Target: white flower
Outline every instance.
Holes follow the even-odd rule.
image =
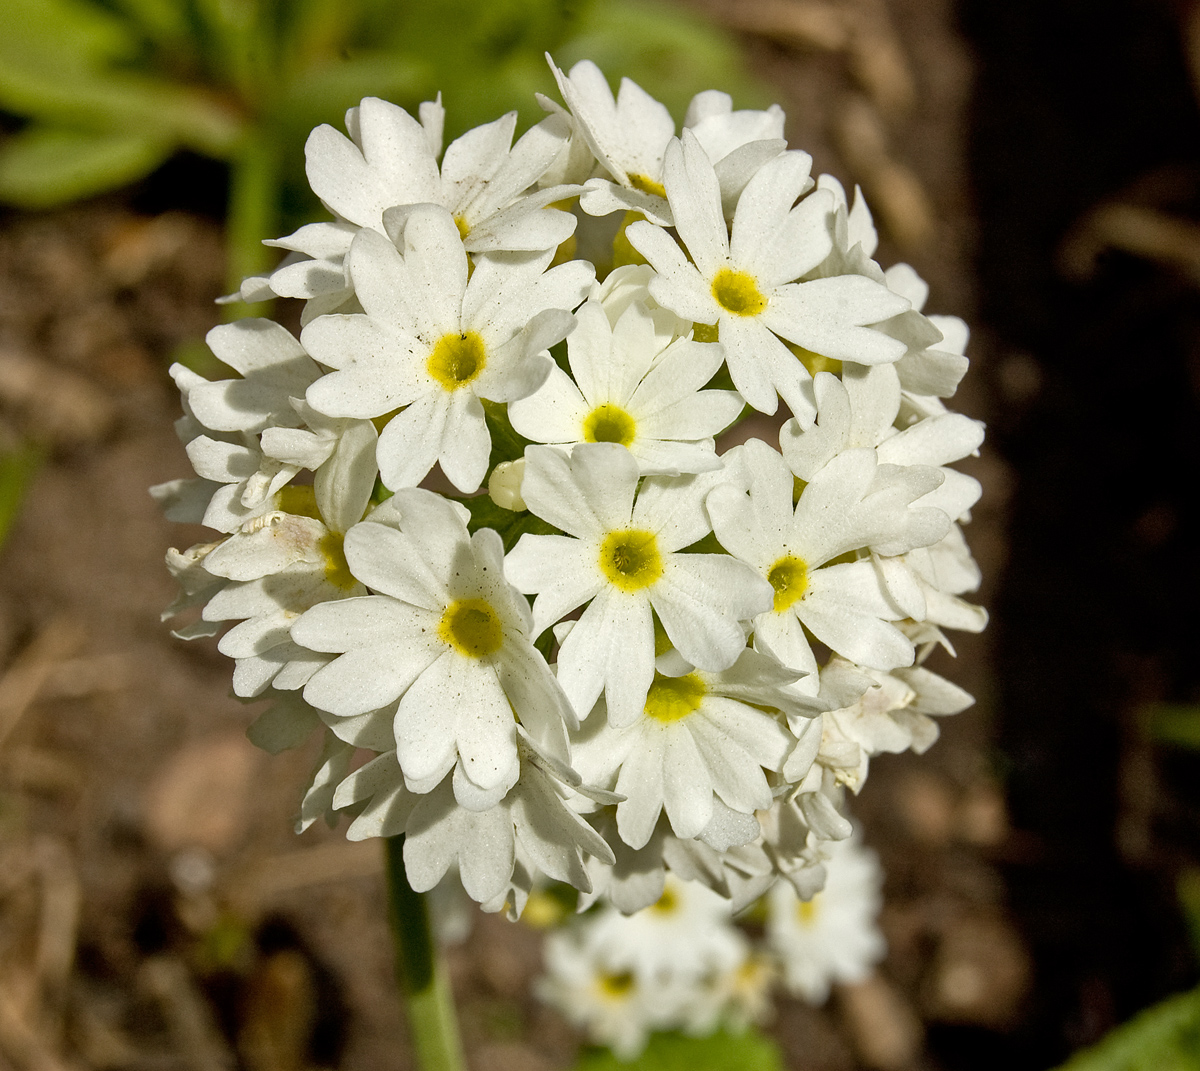
[[[644,1047],[651,1032],[676,1025],[681,1015],[692,999],[694,987],[681,980],[674,983],[642,982],[631,970],[615,971],[608,969],[586,942],[568,930],[549,934],[543,946],[547,974],[538,980],[536,990],[541,999],[555,1007],[572,1023],[585,1030],[592,1042],[610,1047],[620,1059],[633,1059]]]
[[[562,802],[563,785],[553,771],[555,765],[522,735],[519,739],[520,776],[499,799],[485,800],[479,792],[464,785],[458,769],[426,794],[415,794],[406,787],[395,752],[384,753],[342,781],[333,799],[335,807],[359,810],[347,834],[353,840],[405,833],[404,858],[409,882],[419,892],[435,887],[451,867],[456,867],[469,896],[498,910],[504,903],[491,903],[507,891],[520,855],[536,867],[536,872],[586,891],[591,889],[583,859],[585,853],[611,864],[614,856],[602,838]],[[472,807],[462,805],[463,787],[472,794]]]
[[[797,676],[757,652],[745,650],[732,667],[720,673],[708,673],[683,665],[678,676],[654,675],[640,719],[620,729],[606,723],[591,725],[573,745],[574,764],[587,782],[615,788],[626,799],[616,807],[619,836],[633,848],[644,847],[651,835],[664,808],[676,837],[695,838],[711,823],[715,795],[731,810],[747,815],[771,805],[772,791],[763,770],[779,770],[794,741],[778,718],[761,708],[785,709],[797,716],[811,715],[786,688]]]
[[[445,209],[421,204],[408,215],[403,253],[375,231],[364,230],[354,239],[348,265],[364,314],[323,316],[309,323],[302,335],[305,346],[320,362],[336,370],[310,386],[306,399],[313,408],[331,417],[376,418],[403,407],[380,434],[377,456],[382,481],[391,489],[416,485],[438,461],[451,482],[465,493],[476,490],[486,475],[491,441],[480,399],[505,402],[528,395],[542,384],[553,362],[543,351],[566,335],[574,321],[568,312],[582,300],[592,278],[590,266],[576,261],[545,272],[551,253],[502,263],[484,258],[471,274],[454,221]]]
[[[903,344],[865,327],[903,311],[909,303],[880,284],[858,275],[795,282],[823,261],[832,247],[829,218],[833,208],[832,195],[818,189],[794,203],[809,186],[810,156],[789,150],[763,165],[749,181],[739,199],[731,230],[727,230],[718,181],[710,161],[694,135],[684,130],[683,140],[670,143],[664,167],[664,181],[676,228],[687,255],[667,232],[644,221],[630,225],[627,238],[660,274],[649,286],[658,303],[699,324],[715,324],[735,386],[752,407],[771,414],[776,410],[778,393],[801,422],[811,423],[814,412],[809,373],[781,338],[829,358],[872,364],[894,362],[906,352]]]
[[[854,983],[863,980],[885,953],[885,944],[876,922],[881,903],[882,872],[874,854],[851,839],[836,844],[826,865],[827,875],[824,889],[808,900],[800,900],[789,883],[777,882],[768,896],[767,940],[781,963],[785,985],[794,994],[814,1004],[825,1002],[832,982]]]
[[[731,969],[744,960],[746,952],[743,939],[732,925],[729,901],[698,882],[687,882],[668,874],[661,897],[652,905],[629,916],[609,907],[587,920],[588,943],[596,956],[610,971],[632,971],[641,981],[666,983],[679,978],[697,980],[711,973]]]
[[[890,600],[872,560],[836,561],[841,555],[867,547],[889,556],[939,539],[949,527],[941,510],[910,509],[910,503],[941,481],[933,470],[912,468],[884,472],[877,464],[873,450],[843,451],[812,476],[793,509],[793,476],[780,455],[757,439],[726,454],[728,483],[713,490],[706,501],[717,538],[728,551],[754,567],[773,586],[773,607],[754,619],[754,644],[788,667],[812,675],[818,667],[804,630],[852,661],[884,670],[913,663],[913,644],[892,623],[909,615]]]
[[[637,460],[618,444],[598,443],[575,446],[569,458],[549,447],[529,447],[522,494],[531,511],[567,534],[560,536],[524,535],[505,562],[506,574],[521,591],[538,595],[533,607],[535,635],[585,603],[590,603],[559,650],[558,679],[581,718],[586,716],[603,691],[613,725],[628,725],[641,716],[654,672],[654,610],[672,643],[691,664],[716,672],[732,664],[746,644],[741,622],[770,604],[771,589],[764,579],[727,555],[679,553],[711,530],[701,502],[711,477],[647,477],[639,493]]]
[[[241,374],[242,378],[216,381],[193,381],[188,388],[187,397],[192,415],[207,429],[226,432],[260,432],[269,427],[292,426],[299,422],[290,399],[303,397],[308,386],[323,374],[286,328],[269,320],[249,318],[213,328],[206,336],[206,342],[218,358]]]
[[[345,535],[345,554],[352,575],[377,594],[313,607],[292,626],[292,639],[311,650],[341,655],[314,675],[303,691],[307,702],[342,718],[362,714],[395,704],[394,727],[398,760],[411,789],[427,793],[457,766],[456,796],[464,806],[482,806],[478,794],[504,794],[519,774],[516,717],[538,744],[566,758],[565,723],[574,719],[560,688],[530,641],[528,604],[504,579],[500,537],[489,528],[468,536],[463,509],[430,492],[413,489],[398,493]]]
[[[555,366],[544,384],[532,396],[510,403],[509,416],[515,430],[532,441],[567,446],[583,442],[614,442],[627,447],[638,461],[642,474],[675,475],[713,470],[722,466],[715,453],[713,436],[731,424],[744,405],[736,392],[699,389],[715,375],[723,360],[722,347],[680,339],[661,349],[657,344],[653,318],[642,303],[629,304],[613,328],[600,302],[589,300],[576,313],[578,324],[567,340],[570,376]]]
[[[615,182],[600,177],[589,180],[579,202],[585,213],[603,215],[616,211],[633,211],[667,227],[673,222],[663,183],[664,156],[677,128],[667,108],[629,79],[623,78],[615,99],[604,75],[594,63],[584,60],[574,65],[567,75],[550,63],[561,93],[575,121],[577,132],[585,139],[596,159]],[[784,114],[776,104],[766,111],[733,111],[731,97],[717,90],[698,93],[689,106],[683,126],[690,128],[718,170],[724,199],[733,202],[754,170],[787,147],[783,137]]]

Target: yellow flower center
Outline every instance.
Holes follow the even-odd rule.
[[[712,343],[719,341],[719,325],[710,325],[699,323],[693,323],[693,340],[697,342]]]
[[[634,440],[636,433],[636,424],[632,417],[624,410],[617,406],[606,403],[595,408],[588,414],[583,423],[584,440],[588,442],[601,442],[616,443],[628,447]]]
[[[427,371],[445,390],[453,392],[467,385],[481,374],[487,363],[486,349],[482,338],[475,332],[456,333],[452,332],[443,336],[435,346],[427,362]]]
[[[666,194],[665,188],[662,183],[654,180],[643,174],[628,174],[629,183],[636,189],[642,192],[665,198]]]
[[[496,652],[503,644],[503,632],[501,622],[489,603],[481,599],[456,600],[444,613],[438,627],[438,637],[460,653],[475,658],[481,658]]]
[[[725,268],[717,273],[712,282],[712,293],[719,305],[726,310],[742,316],[756,316],[767,308],[767,299],[760,291],[753,276],[746,272]]]
[[[634,986],[634,978],[631,972],[626,971],[616,974],[601,974],[597,981],[598,987],[603,996],[612,999],[619,999],[625,997]]]
[[[454,216],[454,221],[461,239],[465,241],[470,233],[471,229],[469,224],[463,216]]]
[[[802,900],[797,903],[797,916],[801,924],[806,927],[810,927],[815,924],[818,910],[817,903],[818,895],[807,901]]]
[[[661,723],[668,724],[682,719],[695,712],[700,706],[707,692],[707,685],[694,673],[679,677],[667,677],[657,673],[649,690],[644,709],[647,716]]]
[[[808,586],[808,568],[806,563],[801,559],[788,554],[773,564],[767,575],[768,580],[774,590],[774,611],[778,613],[787,609],[804,596]]]
[[[664,915],[669,915],[674,913],[680,909],[681,905],[677,895],[670,887],[666,887],[659,899],[648,910],[657,914]]]
[[[657,547],[657,539],[653,532],[634,529],[613,531],[602,541],[599,557],[600,569],[609,582],[625,592],[634,592],[650,586],[662,576],[663,568],[662,559]]]
[[[325,580],[343,590],[352,590],[358,583],[350,571],[344,551],[344,536],[340,533],[330,531],[319,541],[318,548],[324,559],[325,567]]]

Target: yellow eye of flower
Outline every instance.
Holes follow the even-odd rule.
[[[655,533],[642,530],[628,529],[611,532],[601,544],[599,563],[601,571],[610,582],[623,591],[631,592],[640,590],[653,584],[662,576],[663,566]]]
[[[631,972],[626,971],[616,974],[601,974],[598,979],[598,986],[603,996],[613,999],[618,999],[627,995],[634,985],[634,978]]]
[[[486,348],[481,337],[476,332],[452,333],[443,336],[435,346],[427,362],[427,371],[445,390],[453,392],[469,384],[483,372],[487,362]]]
[[[617,406],[606,403],[595,408],[588,414],[583,423],[584,440],[588,442],[607,442],[616,443],[628,447],[633,441],[636,435],[636,424],[632,417],[624,410]]]
[[[712,282],[712,293],[719,305],[726,310],[742,316],[756,316],[767,308],[767,299],[759,290],[755,279],[749,273],[728,268],[724,268],[717,273]]]
[[[647,716],[662,723],[669,723],[683,719],[698,709],[707,693],[707,687],[697,674],[690,674],[680,677],[667,677],[657,673],[648,693],[644,708]]]
[[[438,636],[460,653],[475,658],[481,658],[496,652],[503,644],[503,632],[500,620],[490,605],[483,599],[456,600],[444,613],[438,627]]]
[[[774,612],[783,612],[804,596],[808,586],[808,566],[803,560],[788,554],[773,564],[766,577],[774,590]]]

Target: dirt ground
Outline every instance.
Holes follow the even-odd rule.
[[[160,212],[164,191],[154,186],[54,213],[0,216],[0,443],[33,436],[45,445],[46,459],[0,558],[0,961],[0,1067],[37,1071],[91,1068],[138,1071],[293,1071],[321,1067],[368,1071],[411,1067],[393,985],[378,844],[352,844],[322,826],[295,837],[290,824],[314,756],[310,748],[270,758],[244,740],[254,710],[229,696],[230,666],[209,641],[177,642],[158,619],[174,592],[162,555],[202,537],[161,520],[145,488],[189,471],[171,424],[179,405],[166,371],[172,355],[216,324],[224,268],[220,225],[187,205]],[[1041,965],[1038,932],[1011,904],[1012,872],[1037,860],[1040,840],[1008,816],[1005,788],[1015,760],[996,743],[1013,735],[988,636],[963,638],[956,663],[937,667],[977,695],[977,705],[945,724],[943,738],[928,755],[880,758],[855,809],[887,870],[887,961],[867,984],[841,988],[825,1009],[783,1000],[771,1029],[796,1071],[986,1067],[999,1051],[1046,1061],[1095,1036],[1125,1009],[1099,993],[1096,1014],[1074,1034],[1033,1030]],[[970,176],[973,86],[980,70],[948,0],[865,0],[836,4],[710,2],[705,7],[742,34],[753,68],[779,92],[793,145],[813,152],[817,169],[863,185],[881,223],[884,264],[906,258],[933,286],[928,311],[959,314],[977,326],[970,373],[954,406],[996,423],[1012,443],[1018,417],[1043,389],[1045,366],[1006,336],[999,315],[982,325],[976,269],[982,241]],[[536,930],[480,915],[469,940],[450,950],[453,981],[473,1071],[548,1071],[570,1067],[581,1038],[529,995],[540,964]],[[1016,476],[998,449],[966,465],[987,489],[967,534],[987,577],[980,601],[997,604]]]

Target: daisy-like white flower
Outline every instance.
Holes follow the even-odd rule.
[[[744,405],[735,391],[701,390],[724,361],[721,346],[678,339],[663,349],[658,349],[653,318],[641,302],[630,304],[612,327],[601,303],[591,299],[577,310],[577,326],[566,341],[571,376],[555,366],[538,392],[510,404],[509,417],[515,430],[532,441],[569,447],[582,442],[614,442],[627,447],[638,461],[642,474],[678,475],[719,469],[713,436],[732,423]]]
[[[527,447],[522,495],[531,512],[559,528],[566,535],[524,535],[505,561],[506,576],[523,592],[534,595],[534,635],[585,603],[589,604],[562,645],[558,657],[558,679],[579,715],[584,718],[604,692],[610,721],[619,727],[640,718],[654,674],[654,610],[672,643],[691,664],[713,672],[730,667],[746,644],[741,622],[770,606],[771,590],[765,579],[729,555],[680,553],[711,530],[701,499],[712,484],[713,474],[677,478],[647,477],[639,492],[639,463],[627,449],[613,442],[577,445],[568,457],[550,447]]]
[[[626,798],[616,809],[619,836],[633,848],[646,845],[664,808],[677,838],[693,838],[703,832],[713,818],[714,794],[731,810],[747,815],[771,805],[772,791],[763,770],[779,770],[795,741],[777,717],[762,708],[773,708],[801,718],[815,713],[787,688],[798,676],[755,651],[744,650],[732,667],[720,673],[707,673],[682,664],[674,667],[678,675],[668,676],[656,672],[639,719],[625,727],[591,723],[573,746],[574,763],[588,782],[614,788]]]
[[[788,882],[777,882],[768,896],[767,941],[780,962],[785,985],[794,994],[814,1004],[824,1003],[833,982],[855,983],[864,979],[885,954],[885,943],[876,921],[881,905],[882,872],[874,853],[860,846],[855,838],[834,845],[826,866],[827,876],[824,889],[808,900],[801,900]]]
[[[594,1043],[608,1046],[621,1059],[633,1059],[643,1050],[651,1032],[676,1026],[684,1010],[694,1000],[695,986],[683,978],[667,982],[642,980],[631,970],[614,970],[607,967],[583,934],[564,930],[549,934],[542,949],[547,973],[536,982],[536,992],[543,1001],[559,1010],[570,1022],[583,1029]]]
[[[753,566],[773,586],[773,607],[754,618],[754,645],[790,668],[815,676],[817,667],[805,630],[849,660],[884,670],[913,663],[913,643],[891,623],[909,616],[890,599],[872,560],[836,561],[849,552],[870,548],[882,555],[894,555],[938,540],[950,524],[940,509],[910,509],[912,502],[941,482],[935,470],[916,468],[881,470],[871,450],[849,450],[838,455],[811,477],[793,508],[794,475],[775,451],[757,439],[725,454],[730,483],[712,490],[706,501],[717,538],[730,553]]]
[[[314,409],[331,417],[377,418],[401,408],[380,434],[377,457],[381,478],[390,489],[416,485],[438,461],[450,481],[464,493],[477,490],[487,471],[491,442],[481,399],[505,403],[532,393],[545,379],[553,363],[544,351],[567,334],[574,322],[569,311],[581,302],[593,277],[590,265],[575,261],[546,271],[551,253],[503,263],[484,258],[469,276],[467,260],[454,220],[444,208],[420,204],[407,216],[403,252],[372,230],[359,231],[349,255],[349,270],[364,314],[322,316],[306,325],[302,336],[306,349],[333,371],[308,388],[307,401]]]
[[[417,891],[426,891],[438,884],[452,866],[457,869],[468,895],[493,910],[504,908],[504,895],[515,879],[528,894],[533,873],[540,873],[588,892],[591,888],[583,860],[586,854],[611,864],[614,856],[605,841],[563,802],[564,787],[558,772],[578,780],[521,734],[518,738],[520,777],[500,794],[481,793],[464,784],[457,771],[424,795],[411,792],[406,786],[395,751],[386,752],[344,779],[333,796],[333,806],[358,812],[347,833],[350,840],[405,834],[404,859],[409,881]],[[528,864],[522,877],[513,876],[522,856]],[[464,789],[470,793],[469,806],[463,805]]]
[[[674,978],[699,979],[714,972],[728,970],[740,964],[745,958],[745,947],[741,936],[732,925],[729,902],[701,883],[681,880],[669,873],[660,897],[654,904],[631,915],[625,915],[609,906],[588,920],[588,943],[605,967],[615,971],[631,970],[640,980],[667,982]]]
[[[395,705],[393,722],[398,762],[412,791],[428,792],[457,766],[456,795],[466,807],[483,794],[507,791],[518,777],[517,717],[533,739],[553,753],[566,758],[565,724],[575,717],[541,655],[532,647],[528,603],[503,579],[503,551],[499,536],[489,528],[468,536],[464,509],[430,492],[413,489],[400,492],[345,535],[344,551],[351,574],[375,594],[315,606],[292,625],[292,639],[311,650],[340,655],[308,680],[303,697],[314,706],[343,718]]]
[[[637,213],[668,227],[673,220],[663,184],[664,155],[677,127],[667,108],[628,78],[623,78],[615,99],[604,75],[595,64],[584,59],[565,74],[551,62],[551,68],[576,125],[576,134],[585,140],[595,158],[612,179],[600,177],[589,180],[579,202],[584,211],[595,216],[622,210]],[[691,129],[719,171],[723,196],[732,202],[754,170],[786,148],[783,138],[784,113],[776,104],[766,111],[733,111],[729,95],[715,90],[696,94],[688,108],[683,126]],[[543,99],[543,105],[554,111],[554,104]]]
[[[803,152],[787,151],[764,164],[746,184],[728,230],[721,204],[721,190],[712,165],[693,133],[684,130],[682,141],[671,141],[664,165],[664,183],[682,248],[666,231],[647,222],[633,223],[626,232],[631,243],[660,274],[649,286],[657,302],[700,325],[715,325],[736,388],[755,409],[773,414],[780,396],[800,421],[810,424],[815,413],[808,372],[783,339],[828,358],[871,364],[893,362],[905,354],[905,345],[865,326],[884,320],[908,308],[908,302],[878,283],[857,275],[797,282],[827,257],[833,245],[829,226],[834,202],[828,191],[816,190],[795,203],[809,187],[811,158]]]

